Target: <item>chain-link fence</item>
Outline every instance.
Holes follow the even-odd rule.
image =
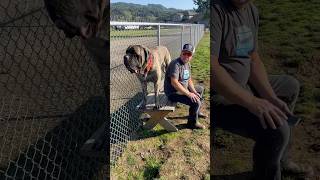
[[[183,44],[188,43],[194,44],[196,46],[204,34],[204,25],[200,24],[176,24],[154,23],[130,22],[111,22],[110,41],[110,54],[111,59],[110,64],[111,72],[110,89],[110,117],[111,115],[110,129],[111,133],[110,138],[111,147],[110,158],[112,164],[120,156],[131,137],[133,132],[137,130],[142,123],[139,119],[140,113],[135,109],[142,99],[142,92],[140,83],[137,77],[128,71],[123,64],[123,57],[128,46],[140,44],[150,48],[154,48],[158,45],[162,45],[167,47],[170,53],[172,58],[177,58],[180,54]],[[148,90],[152,91],[151,86],[148,86]]]
[[[64,34],[56,28],[48,17],[42,0],[0,0],[0,7],[0,179],[102,179],[106,161],[98,158],[93,158],[79,152],[84,143],[106,120],[106,98],[101,83],[102,79],[96,64],[89,56],[79,38],[66,39]]]

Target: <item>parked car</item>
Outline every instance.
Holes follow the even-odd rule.
[[[139,30],[140,29],[150,30],[154,29],[154,27],[149,25],[143,25],[145,26],[140,26]]]
[[[128,29],[139,29],[139,26],[137,25],[127,25],[123,27],[125,28],[124,29],[130,30]]]

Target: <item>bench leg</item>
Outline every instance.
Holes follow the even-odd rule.
[[[179,130],[175,127],[176,126],[172,124],[168,119],[164,117],[160,122],[159,122],[161,126],[170,132],[176,132]]]
[[[164,128],[168,131],[171,132],[175,132],[179,130],[173,125],[173,124],[169,122],[167,118],[164,117],[171,111],[156,111],[154,112],[147,112],[151,117],[145,124],[143,127],[145,129],[149,130],[154,128],[158,123]]]

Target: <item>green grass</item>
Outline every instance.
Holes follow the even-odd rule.
[[[197,81],[202,81],[209,80],[210,76],[210,35],[209,33],[205,33],[203,38],[200,41],[197,47],[196,48],[195,54],[191,62],[192,68],[192,74],[193,78],[199,80]]]
[[[306,114],[312,113],[317,100],[317,92],[314,91],[315,85],[312,79],[308,77],[312,74],[300,72],[299,71],[303,66],[312,69],[311,58],[320,58],[320,15],[319,11],[320,7],[318,0],[311,0],[307,1],[301,0],[284,0],[280,1],[260,0],[254,2],[258,8],[260,16],[259,37],[259,43],[264,45],[260,47],[260,52],[266,64],[273,60],[274,64],[268,68],[268,71],[272,73],[288,73],[296,77],[302,84],[302,92],[300,98],[301,103],[307,104],[307,107],[298,107],[299,113]],[[291,68],[297,70],[292,73],[286,69]],[[311,75],[315,76],[318,74],[313,74]]]
[[[208,83],[206,87],[205,88],[204,98],[209,101],[210,88],[209,84],[210,76],[210,35],[209,33],[205,33],[203,37],[200,41],[196,48],[195,54],[191,62],[191,67],[192,67],[191,71],[193,79],[195,79],[199,82],[204,83],[202,82],[206,82]]]
[[[146,160],[146,163],[144,173],[143,175],[145,179],[149,179],[151,180],[157,177],[159,173],[160,168],[162,163],[160,160],[155,157],[152,156],[150,157]]]
[[[281,62],[286,61],[284,65],[291,61],[298,61],[293,64],[302,63],[312,56],[315,52],[319,50],[320,34],[320,23],[315,23],[320,21],[319,11],[320,7],[320,4],[315,2],[318,0],[311,0],[307,2],[303,0],[296,0],[294,1],[290,0],[274,1],[260,0],[255,2],[258,8],[260,13],[259,40],[266,44],[266,49],[269,47],[277,50],[274,55],[277,60]]]

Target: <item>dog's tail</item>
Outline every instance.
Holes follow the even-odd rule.
[[[166,51],[164,59],[164,73],[166,71],[171,61],[171,56],[169,50],[166,48],[165,47]]]

